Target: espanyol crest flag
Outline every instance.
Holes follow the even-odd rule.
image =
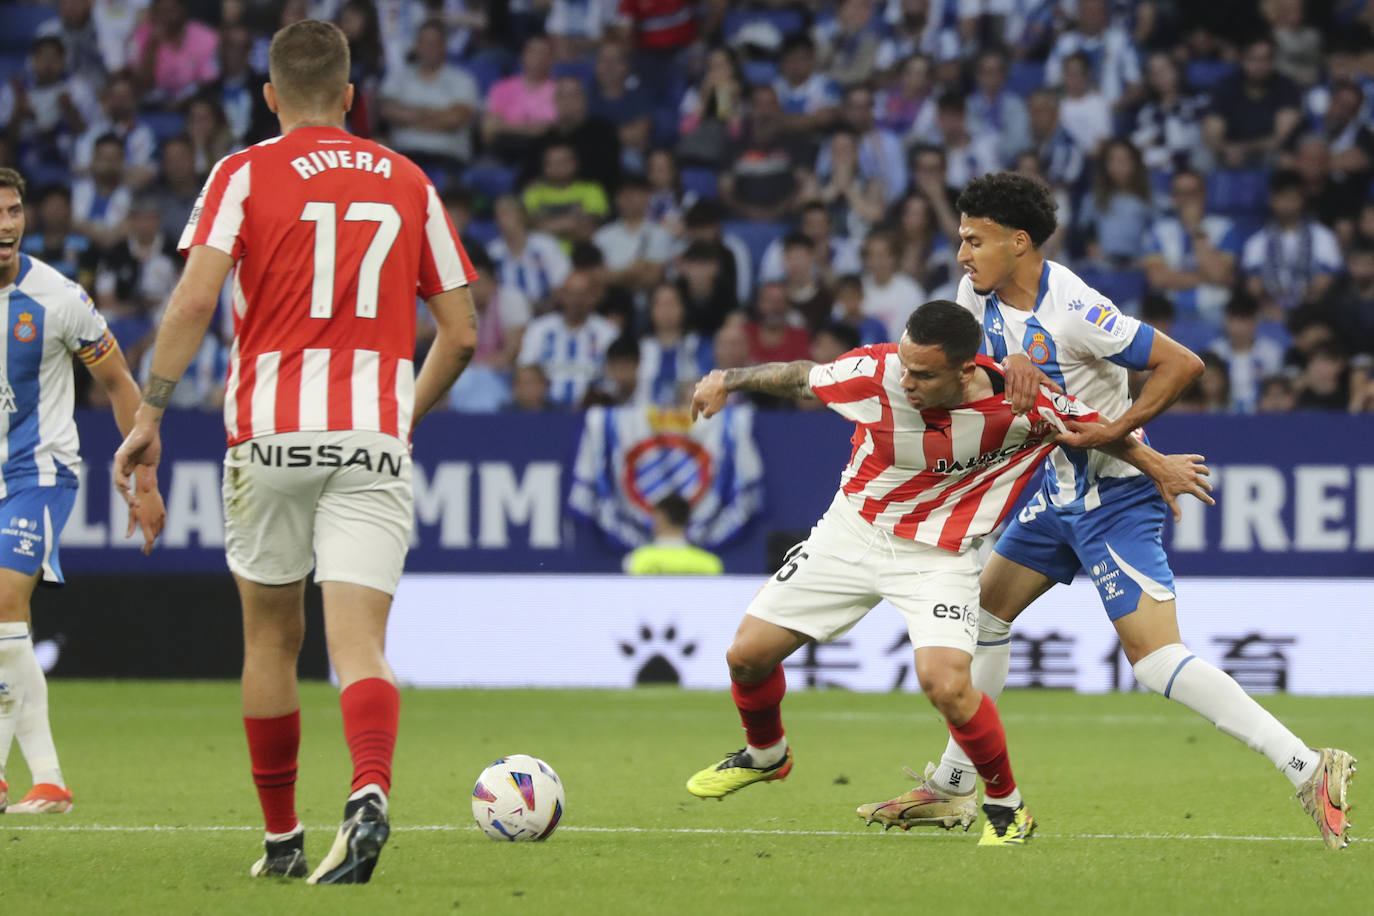
[[[595,523],[613,540],[629,549],[651,541],[651,507],[671,493],[681,494],[693,506],[688,540],[706,547],[720,545],[739,531],[762,507],[762,461],[752,434],[754,411],[751,405],[728,406],[714,417],[692,422],[686,411],[630,406],[612,408],[596,407],[587,410],[576,457],[569,505],[573,513]]]

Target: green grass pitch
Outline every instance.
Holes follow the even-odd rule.
[[[370,886],[325,888],[246,876],[260,849],[260,823],[233,683],[54,682],[50,693],[54,729],[77,807],[66,816],[0,818],[0,914],[493,913],[619,914],[624,913],[1121,913],[1374,913],[1374,842],[1361,840],[1361,781],[1354,782],[1355,843],[1337,854],[1324,849],[1281,775],[1264,760],[1182,708],[1152,695],[1077,696],[1056,692],[1012,691],[1002,703],[1018,779],[1041,829],[1022,849],[978,849],[977,832],[883,831],[860,823],[853,808],[905,790],[902,763],[919,769],[944,746],[943,724],[920,695],[797,691],[783,705],[797,764],[788,781],[751,787],[721,802],[694,800],[682,787],[688,775],[743,743],[728,695],[655,688],[630,691],[405,691],[392,799],[393,835]],[[519,751],[548,759],[566,783],[569,806],[561,828],[546,844],[502,844],[484,838],[471,823],[469,793],[477,773],[494,757]],[[302,688],[304,728],[298,800],[312,866],[329,846],[350,772],[333,688],[312,683]],[[1374,764],[1374,699],[1268,697],[1262,701],[1309,741],[1343,746]],[[11,796],[21,797],[30,779],[16,747],[10,759]]]

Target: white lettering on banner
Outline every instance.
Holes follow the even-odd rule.
[[[1206,526],[1209,512],[1218,511],[1191,497],[1177,499],[1177,503],[1182,513],[1182,519],[1174,524],[1169,546],[1171,550],[1183,552],[1198,552],[1208,550]],[[1220,470],[1211,466],[1211,481],[1214,488],[1219,487]]]
[[[416,461],[413,465],[414,502],[416,523],[412,530],[411,546],[419,545],[419,525],[439,525],[439,546],[451,549],[470,548],[470,491],[471,464],[467,462],[441,462],[435,466],[433,477],[429,477],[424,467]]]
[[[1374,467],[1363,466],[1356,469],[1357,486],[1356,513],[1357,526],[1356,531],[1355,548],[1359,550],[1374,550]]]
[[[107,479],[109,483],[107,520],[109,518],[108,542],[105,546],[113,548],[137,548],[142,546],[142,539],[124,538],[128,523],[128,508],[123,496],[114,485],[114,466],[112,462],[107,467]]]
[[[67,547],[88,548],[98,548],[105,545],[107,538],[107,529],[103,523],[88,523],[86,507],[87,499],[87,479],[89,475],[89,465],[82,464],[77,471],[79,483],[78,492],[66,524],[61,533],[61,544]]]
[[[533,548],[556,548],[560,545],[559,524],[561,496],[560,478],[561,468],[557,462],[531,462],[526,466],[523,481],[517,484],[512,466],[504,462],[484,462],[479,465],[479,475],[481,515],[478,541],[479,547],[501,549],[509,546],[508,523],[529,525],[528,545]]]
[[[1221,546],[1223,550],[1249,552],[1256,542],[1261,550],[1284,551],[1289,547],[1289,540],[1280,515],[1286,501],[1287,488],[1283,474],[1273,467],[1257,465],[1233,465],[1226,468],[1224,478],[1225,489],[1218,500],[1222,513],[1222,531]]]
[[[1344,551],[1350,546],[1350,530],[1345,525],[1347,494],[1350,483],[1349,467],[1337,465],[1301,465],[1295,470],[1295,546],[1298,550],[1317,551]]]
[[[166,499],[167,519],[164,535],[165,546],[173,548],[190,546],[192,533],[201,548],[220,547],[224,546],[224,529],[221,488],[221,464],[213,461],[184,461],[175,463]],[[130,543],[137,547],[142,542],[131,539]],[[116,491],[113,498],[120,499]]]
[[[388,625],[387,658],[401,683],[431,687],[562,687],[621,688],[650,683],[725,690],[729,685],[725,654],[742,614],[763,579],[749,576],[667,578],[583,575],[406,575],[397,590]],[[1188,649],[1256,691],[1286,690],[1298,694],[1374,694],[1374,616],[1366,613],[1370,579],[1191,578],[1177,580],[1178,592],[1187,609]],[[1089,693],[1131,688],[1135,685],[1091,583],[1081,577],[1023,615],[1013,629],[1012,683],[1062,687]],[[914,690],[909,639],[901,615],[884,601],[839,640],[802,649],[786,661],[790,687],[827,686],[866,691]],[[454,593],[473,607],[500,607],[521,620],[520,664],[474,636],[473,621],[450,613]],[[1317,628],[1294,616],[1294,607],[1319,606],[1342,626]]]

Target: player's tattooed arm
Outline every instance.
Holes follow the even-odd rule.
[[[691,402],[691,415],[694,420],[699,415],[709,418],[724,408],[730,393],[742,390],[793,399],[816,398],[808,382],[810,370],[816,365],[813,361],[803,360],[792,362],[774,362],[740,369],[714,370],[698,382]]]
[[[152,374],[146,384],[143,399],[149,406],[160,409],[165,409],[170,403],[177,381],[154,374]]]
[[[743,390],[796,400],[815,399],[816,395],[809,385],[809,373],[817,364],[809,359],[789,362],[773,362],[750,367],[724,370],[724,383],[727,391]]]

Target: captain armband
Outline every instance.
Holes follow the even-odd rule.
[[[115,338],[107,329],[100,338],[81,347],[76,353],[79,359],[88,367],[94,366],[102,361],[114,351],[117,345]]]

